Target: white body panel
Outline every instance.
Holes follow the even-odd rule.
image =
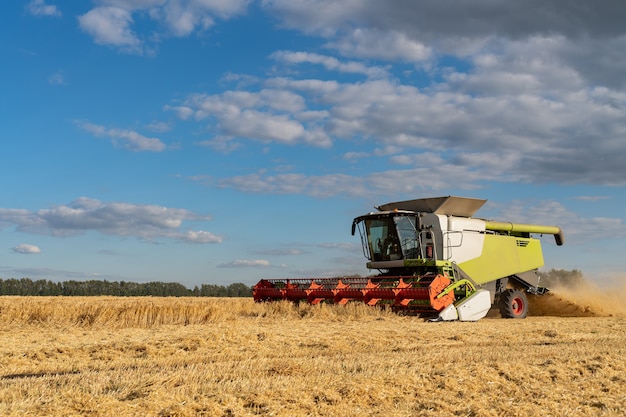
[[[422,226],[431,230],[435,241],[436,254],[437,259],[452,261],[457,263],[461,263],[481,256],[484,243],[485,224],[485,220],[450,216],[429,213],[422,215]],[[422,236],[422,241],[427,244],[430,242]]]
[[[450,305],[443,309],[439,314],[439,319],[445,321],[453,321],[458,319],[458,315],[457,310],[454,304],[450,304]]]
[[[450,260],[459,264],[464,262],[481,256],[484,243],[485,222],[483,220],[475,219],[454,217],[450,216],[447,220],[448,225],[447,232],[444,236],[444,245],[446,245],[446,260]]]
[[[481,319],[486,316],[491,307],[491,297],[490,292],[484,289],[480,289],[456,305],[459,320],[464,321],[476,321]]]

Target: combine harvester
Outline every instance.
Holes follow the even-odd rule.
[[[444,197],[418,199],[385,204],[377,207],[378,211],[354,218],[352,225],[352,235],[359,231],[368,268],[381,271],[374,277],[263,279],[253,287],[253,299],[258,302],[284,300],[314,304],[325,302],[344,304],[355,300],[370,305],[388,305],[397,310],[406,309],[430,317],[435,321],[449,320],[475,321],[484,317],[493,306],[498,307],[504,318],[525,318],[528,311],[528,294],[542,295],[548,290],[540,285],[536,270],[544,264],[540,240],[530,235],[554,234],[557,246],[565,242],[560,227],[492,221],[472,217],[487,200],[449,196]]]

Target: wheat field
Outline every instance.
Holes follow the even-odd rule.
[[[535,305],[526,320],[506,320],[491,316],[477,322],[433,323],[358,304],[309,306],[284,303],[255,304],[251,299],[182,298],[44,297],[0,297],[0,416],[365,416],[621,416],[626,414],[626,311],[612,308],[608,300],[597,300],[597,294],[586,300],[551,295]]]

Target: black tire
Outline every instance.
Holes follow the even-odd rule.
[[[510,318],[519,319],[526,318],[528,313],[528,300],[525,293],[516,289],[509,289],[500,294],[500,311],[503,318]]]

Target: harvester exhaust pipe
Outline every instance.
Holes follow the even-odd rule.
[[[554,235],[556,244],[560,246],[564,244],[564,236],[562,230],[556,226],[549,226],[529,224],[523,224],[506,222],[486,221],[485,228],[491,231],[510,232],[525,233],[548,234]]]

